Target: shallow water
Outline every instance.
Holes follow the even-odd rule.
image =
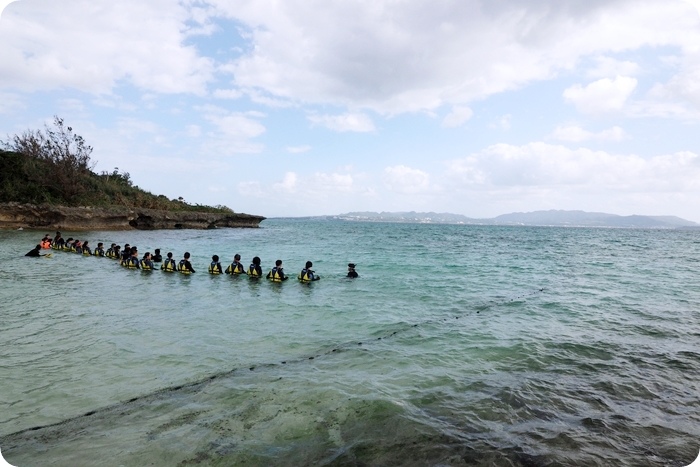
[[[122,270],[113,260],[56,252],[49,258],[23,258],[44,232],[0,232],[0,418],[0,450],[12,465],[544,465],[688,465],[700,449],[700,231],[543,228],[268,220],[258,229],[243,230],[63,233],[97,241],[138,244],[139,251],[192,252],[196,275]],[[280,284],[205,274],[211,254],[218,254],[226,264],[238,251],[246,263],[258,254],[266,272],[280,257],[288,274],[296,274],[308,258],[323,280],[306,286],[293,280]],[[349,261],[358,263],[359,280],[343,278]]]

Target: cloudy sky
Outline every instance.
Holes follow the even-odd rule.
[[[125,170],[142,189],[195,203],[227,205],[236,211],[273,217],[334,214],[352,211],[439,211],[487,218],[511,212],[556,209],[596,211],[619,214],[676,215],[700,223],[700,0],[119,0],[19,0],[0,2],[0,140],[28,129],[39,129],[58,114],[94,147],[95,171]]]

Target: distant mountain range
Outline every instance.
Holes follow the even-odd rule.
[[[420,212],[351,212],[334,216],[319,216],[315,218],[335,219],[350,221],[386,222],[405,223],[467,224],[477,225],[510,225],[543,226],[598,227],[639,228],[700,228],[700,224],[674,216],[647,216],[639,215],[623,216],[612,214],[592,212],[586,212],[578,210],[550,210],[523,213],[519,212],[501,215],[494,218],[478,219],[450,213]]]

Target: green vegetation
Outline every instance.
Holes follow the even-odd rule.
[[[95,173],[90,158],[93,149],[81,136],[74,134],[71,126],[65,126],[62,118],[54,117],[53,128],[46,126],[44,131],[29,130],[6,141],[0,140],[0,201],[11,201],[23,203],[75,206],[147,208],[171,211],[184,211],[234,213],[226,206],[191,205],[181,198],[171,200],[162,195],[155,195],[134,185],[128,172],[119,172],[118,167],[112,172]]]

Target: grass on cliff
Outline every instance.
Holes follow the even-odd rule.
[[[27,131],[20,135],[16,135],[8,141],[0,141],[0,164],[0,202],[12,202],[75,206],[146,208],[173,211],[233,213],[231,209],[225,206],[192,205],[180,199],[169,200],[166,196],[153,194],[133,185],[128,172],[119,173],[117,169],[112,172],[95,173],[90,158],[92,150],[79,135],[74,134],[71,127],[65,126],[62,119],[54,117],[54,128],[46,127],[44,131]]]

